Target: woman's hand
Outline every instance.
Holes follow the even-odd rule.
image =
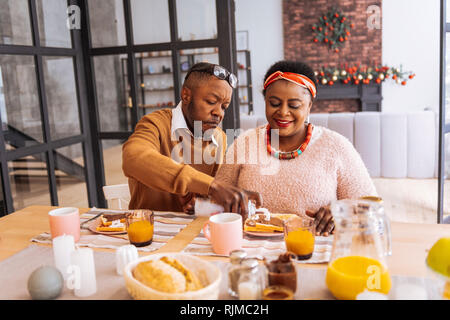
[[[195,207],[196,195],[190,192],[184,196],[178,196],[178,200],[181,206],[184,213],[191,215],[195,214]]]
[[[335,227],[334,221],[333,217],[331,213],[330,206],[324,206],[326,207],[322,207],[316,212],[306,211],[306,215],[310,217],[315,219],[315,223],[316,235],[325,236],[329,236],[329,235],[334,233]]]

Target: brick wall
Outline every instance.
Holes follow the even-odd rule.
[[[364,0],[283,0],[284,45],[285,59],[302,61],[308,64],[316,70],[325,65],[331,67],[344,64],[353,65],[359,63],[363,65],[370,65],[374,62],[380,63],[382,54],[381,41],[381,29],[369,29],[366,24],[370,15],[366,12],[369,5],[377,5],[381,10],[381,0],[368,1]],[[338,53],[330,50],[327,44],[313,42],[314,34],[311,28],[313,24],[318,22],[318,18],[330,10],[334,5],[347,16],[347,22],[355,24],[348,39]],[[351,111],[359,108],[359,100],[320,100],[313,108],[313,112],[322,112]]]

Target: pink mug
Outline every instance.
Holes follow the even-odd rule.
[[[213,250],[216,254],[223,255],[229,255],[230,252],[242,248],[243,231],[242,224],[242,216],[235,213],[219,213],[210,217],[208,222],[206,222],[203,228],[203,232],[206,238],[211,242]]]
[[[59,236],[64,235],[71,235],[74,237],[74,241],[77,242],[80,237],[80,223],[79,208],[67,207],[51,210],[49,213],[49,220],[51,236],[52,239]]]

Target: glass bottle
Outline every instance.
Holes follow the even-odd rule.
[[[243,250],[235,250],[230,253],[230,260],[231,266],[229,267],[228,274],[229,279],[228,290],[229,294],[234,297],[238,297],[237,286],[240,274],[241,267],[242,269],[241,262],[247,257],[247,253]]]
[[[253,258],[249,258],[242,261],[241,266],[240,274],[237,287],[238,295],[240,300],[258,300],[262,299],[262,292],[264,288],[263,278],[261,269],[257,260]]]

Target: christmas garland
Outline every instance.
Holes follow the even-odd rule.
[[[325,85],[334,85],[335,83],[352,84],[358,85],[359,84],[369,84],[372,82],[379,84],[387,79],[393,79],[397,84],[406,85],[409,78],[412,79],[416,76],[412,71],[403,71],[401,66],[398,68],[384,66],[362,67],[359,65],[351,67],[346,66],[336,67],[323,67],[319,70],[314,72],[317,78],[318,84]]]
[[[340,11],[336,8],[332,8],[331,10],[321,17],[319,18],[319,22],[313,25],[312,28],[315,34],[313,41],[317,43],[324,43],[328,45],[330,49],[336,51],[334,52],[339,52],[339,48],[347,41],[350,34],[350,29],[354,29],[354,23],[349,24],[347,21],[347,17]]]

